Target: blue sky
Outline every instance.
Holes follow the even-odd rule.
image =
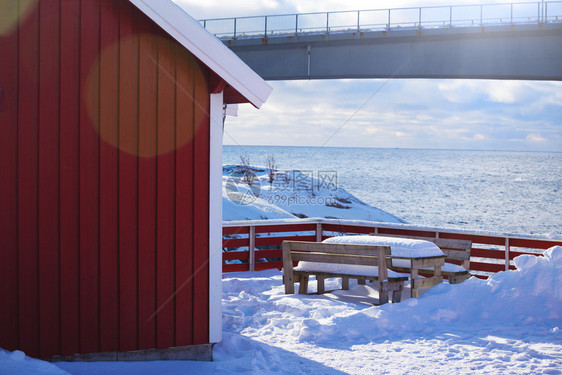
[[[541,151],[562,151],[562,82],[478,80],[449,80],[395,79],[389,81],[372,79],[366,80],[276,81],[270,83],[274,90],[266,104],[259,111],[248,105],[240,106],[238,118],[227,118],[224,144],[322,146],[377,147],[429,148]],[[382,1],[350,0],[345,1],[249,0],[226,1],[222,0],[174,0],[196,19],[322,11],[394,8],[400,7],[480,3],[483,1]]]

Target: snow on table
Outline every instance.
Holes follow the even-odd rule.
[[[383,246],[390,246],[391,250],[391,255],[395,257],[420,258],[438,256],[446,256],[438,246],[431,242],[422,240],[394,237],[353,235],[351,236],[339,236],[326,239],[323,243],[353,244]],[[393,259],[391,264],[395,267],[410,267],[410,260],[400,259]]]

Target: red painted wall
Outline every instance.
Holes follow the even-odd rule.
[[[46,357],[79,353],[134,350],[208,343],[208,321],[209,81],[210,71],[126,0],[10,0],[0,2],[0,14],[7,15],[8,22],[0,26],[0,172],[0,249],[2,256],[0,263],[0,347],[10,350],[21,349],[31,356]]]

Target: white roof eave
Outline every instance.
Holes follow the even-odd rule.
[[[190,16],[181,8],[170,0],[128,0],[133,4],[175,39],[249,101],[256,107],[260,108],[272,91],[272,87],[267,83],[219,40],[203,28],[201,24]]]

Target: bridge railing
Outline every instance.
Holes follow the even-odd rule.
[[[200,21],[207,30],[219,38],[224,39],[249,38],[266,38],[276,36],[322,33],[374,31],[409,28],[421,29],[445,27],[462,27],[513,24],[562,22],[562,0],[551,1],[441,6],[406,8],[308,13],[212,19],[206,19]]]
[[[502,234],[481,231],[477,232],[439,228],[430,228],[411,225],[330,219],[314,219],[309,219],[248,221],[234,222],[223,222],[223,272],[238,272],[282,268],[282,254],[281,245],[284,240],[321,241],[329,237],[341,235],[377,233],[383,235],[410,237],[459,239],[472,241],[470,268],[473,275],[480,278],[486,278],[495,273],[515,268],[513,259],[522,254],[541,255],[545,249],[558,245],[562,247],[562,239],[550,239],[533,236]]]

